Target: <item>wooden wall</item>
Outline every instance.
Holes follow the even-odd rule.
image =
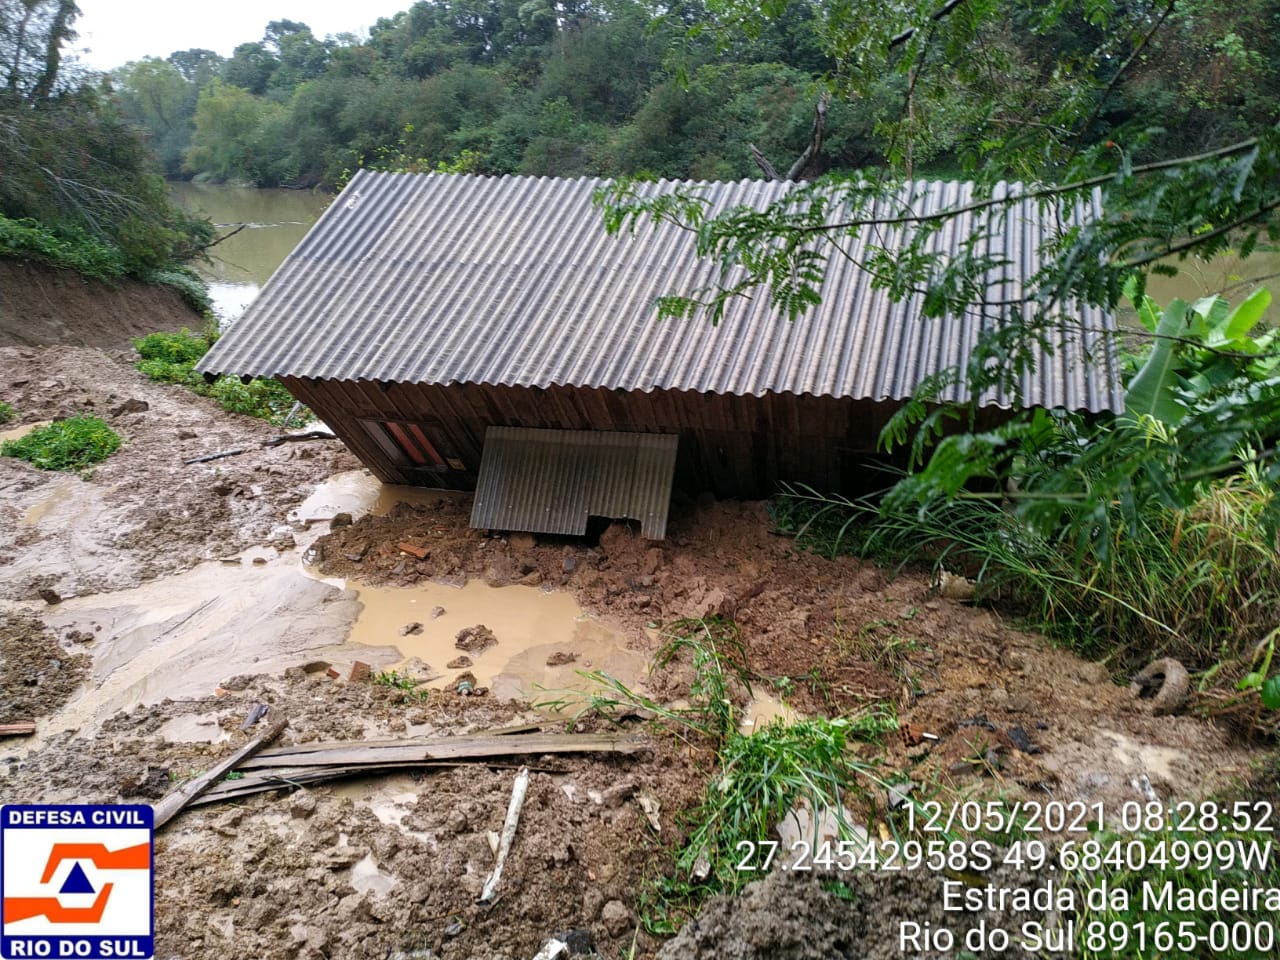
[[[900,404],[784,394],[755,397],[658,390],[646,393],[558,386],[535,388],[464,384],[446,386],[360,381],[324,381],[283,378],[288,389],[317,413],[384,482],[473,489],[486,427],[493,425],[558,429],[590,429],[681,434],[675,486],[693,495],[707,490],[719,497],[761,498],[776,493],[779,481],[802,482],[821,490],[857,490],[864,460],[873,458],[880,430]],[[428,424],[450,449],[441,453],[462,461],[466,470],[430,473],[395,463],[371,437],[361,420],[401,421]]]

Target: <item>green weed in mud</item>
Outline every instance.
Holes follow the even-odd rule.
[[[1083,907],[1076,920],[1076,951],[1085,960],[1127,960],[1134,957],[1156,956],[1236,960],[1262,960],[1280,955],[1280,937],[1273,908],[1255,910],[1235,896],[1237,891],[1280,889],[1280,858],[1276,857],[1274,832],[1232,828],[1233,809],[1238,810],[1241,824],[1255,823],[1259,807],[1248,801],[1222,804],[1224,815],[1209,827],[1148,833],[1108,833],[1097,835],[1091,843],[1075,844],[1068,865],[1074,868],[1067,878]],[[1164,821],[1168,810],[1158,802],[1156,819]]]
[[[679,662],[692,670],[688,708],[674,708],[660,704],[601,672],[580,673],[597,684],[597,692],[590,695],[566,694],[537,704],[560,709],[577,705],[576,719],[588,711],[608,715],[623,709],[641,708],[652,713],[658,724],[696,746],[715,750],[715,770],[698,804],[677,816],[686,840],[672,853],[674,864],[647,882],[639,897],[640,917],[651,933],[672,934],[712,894],[734,892],[761,874],[739,868],[745,852],[764,839],[797,803],[803,800],[811,809],[835,812],[842,838],[851,839],[856,833],[843,812],[857,800],[870,802],[870,790],[888,787],[875,761],[858,758],[850,748],[852,741],[874,742],[897,727],[897,716],[891,704],[873,703],[851,716],[773,722],[746,736],[739,731],[736,699],[750,691],[750,674],[737,625],[723,617],[679,621],[669,626],[654,662],[655,672]]]
[[[33,430],[21,438],[4,442],[0,447],[0,455],[22,459],[41,469],[65,471],[84,471],[103,461],[120,447],[122,440],[104,421],[94,415],[78,415]]]
[[[1259,517],[1275,493],[1248,469],[1207,487],[1198,501],[1185,510],[1152,509],[1141,513],[1133,524],[1114,523],[1105,555],[1090,545],[1039,535],[994,499],[962,498],[925,513],[897,511],[866,501],[848,501],[797,490],[782,496],[791,531],[822,553],[854,552],[900,563],[921,563],[963,572],[979,580],[979,597],[1021,612],[1031,624],[1085,656],[1111,658],[1120,666],[1160,656],[1178,656],[1192,669],[1208,669],[1225,661],[1246,660],[1280,620],[1280,553]],[[821,523],[800,522],[805,504]],[[821,539],[833,528],[840,532],[840,541]]]
[[[10,404],[0,400],[0,425],[6,424],[16,418],[17,412],[15,408]]]
[[[373,676],[373,684],[388,687],[403,692],[401,702],[405,704],[414,703],[425,703],[430,697],[429,691],[425,689],[420,689],[421,681],[402,671],[381,671]]]

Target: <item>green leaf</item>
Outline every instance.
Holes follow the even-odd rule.
[[[1270,291],[1265,288],[1258,288],[1232,311],[1226,319],[1223,334],[1227,340],[1234,340],[1242,337],[1261,320],[1272,299]]]
[[[1165,310],[1156,329],[1156,339],[1149,358],[1130,383],[1126,396],[1126,413],[1136,418],[1146,415],[1167,424],[1176,424],[1185,416],[1186,410],[1177,399],[1174,391],[1177,385],[1177,357],[1173,338],[1183,335],[1188,306],[1184,301],[1175,298]]]
[[[1280,710],[1280,675],[1271,677],[1262,686],[1260,694],[1263,705],[1268,709],[1273,710]]]
[[[1245,691],[1258,688],[1263,685],[1264,675],[1260,672],[1254,671],[1247,674],[1237,682],[1236,689],[1240,691]]]

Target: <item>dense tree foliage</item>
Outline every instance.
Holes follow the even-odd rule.
[[[0,4],[0,55],[4,78],[0,102],[0,253],[32,256],[74,266],[103,277],[147,273],[191,256],[208,237],[210,229],[175,210],[148,148],[135,126],[122,117],[113,100],[62,61],[62,47],[72,38],[77,8],[71,0],[3,0]],[[158,124],[177,123],[185,88],[155,82],[148,105]]]
[[[125,113],[149,130],[168,177],[200,175],[263,185],[332,186],[360,164],[544,175],[655,175],[679,178],[732,178],[760,175],[749,151],[753,143],[783,172],[807,144],[819,88],[835,84],[823,152],[806,174],[898,162],[906,168],[950,174],[1002,147],[1025,146],[1027,158],[1009,172],[1031,175],[1045,132],[1068,127],[1091,140],[1157,118],[1171,132],[1156,143],[1142,136],[1124,145],[1133,160],[1240,138],[1271,110],[1280,92],[1280,60],[1264,39],[1277,24],[1273,4],[1252,0],[1223,9],[1203,0],[1164,5],[1106,2],[1035,4],[1004,0],[866,6],[804,2],[770,4],[768,17],[756,5],[699,0],[659,8],[633,0],[559,3],[536,0],[421,0],[393,18],[380,20],[366,40],[347,35],[319,39],[304,23],[272,21],[260,39],[243,42],[226,61],[199,49],[127,65],[115,73]],[[1099,87],[1080,84],[1084,76],[1114,86],[1092,110]],[[1084,143],[1059,142],[1058,157]],[[917,33],[899,34],[917,20],[925,24]]]
[[[758,174],[748,148],[752,142],[784,169],[808,139],[817,92],[814,79],[835,66],[818,46],[811,15],[792,17],[779,33],[721,50],[709,42],[684,45],[685,29],[705,13],[696,3],[662,17],[634,0],[608,0],[603,4],[507,0],[422,0],[394,18],[380,20],[366,40],[345,36],[318,39],[304,23],[271,22],[260,40],[243,42],[226,61],[199,50],[128,64],[114,73],[125,113],[149,131],[167,175],[243,181],[260,185],[333,185],[361,164],[548,175],[597,175],[641,172],[671,177],[744,177]],[[832,110],[832,132],[820,162],[827,167],[849,167],[880,157],[882,148],[868,118],[855,105],[840,103]]]

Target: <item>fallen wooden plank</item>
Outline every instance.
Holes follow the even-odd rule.
[[[485,735],[448,737],[403,741],[394,746],[374,747],[358,742],[333,743],[304,750],[288,747],[266,750],[241,764],[239,768],[246,771],[264,768],[338,765],[376,766],[390,763],[435,760],[477,760],[489,757],[535,755],[540,754],[605,752],[631,754],[648,748],[649,741],[641,737],[627,737],[610,734],[529,734],[518,737]]]
[[[287,718],[281,717],[275,721],[259,736],[206,772],[183,784],[153,807],[154,829],[158,829],[174,817],[194,799],[208,790],[246,759],[272,742],[287,727]]]
[[[253,793],[296,786],[302,786],[350,776],[368,775],[372,772],[414,769],[456,767],[458,763],[426,761],[425,762],[400,764],[371,771],[365,766],[333,767],[282,768],[252,772],[241,779],[221,781],[190,804],[196,806]]]
[[[21,721],[5,724],[0,724],[0,736],[24,736],[34,734],[36,729],[36,723],[33,721]]]
[[[392,739],[348,741],[310,741],[261,751],[261,756],[271,756],[289,753],[303,754],[332,749],[336,747],[364,747],[377,749],[398,747],[418,743],[427,744],[437,742],[440,738],[426,738],[408,739],[401,737]],[[464,736],[514,736],[541,731],[550,724],[559,724],[561,721],[549,720],[488,729],[479,734],[469,734]]]

